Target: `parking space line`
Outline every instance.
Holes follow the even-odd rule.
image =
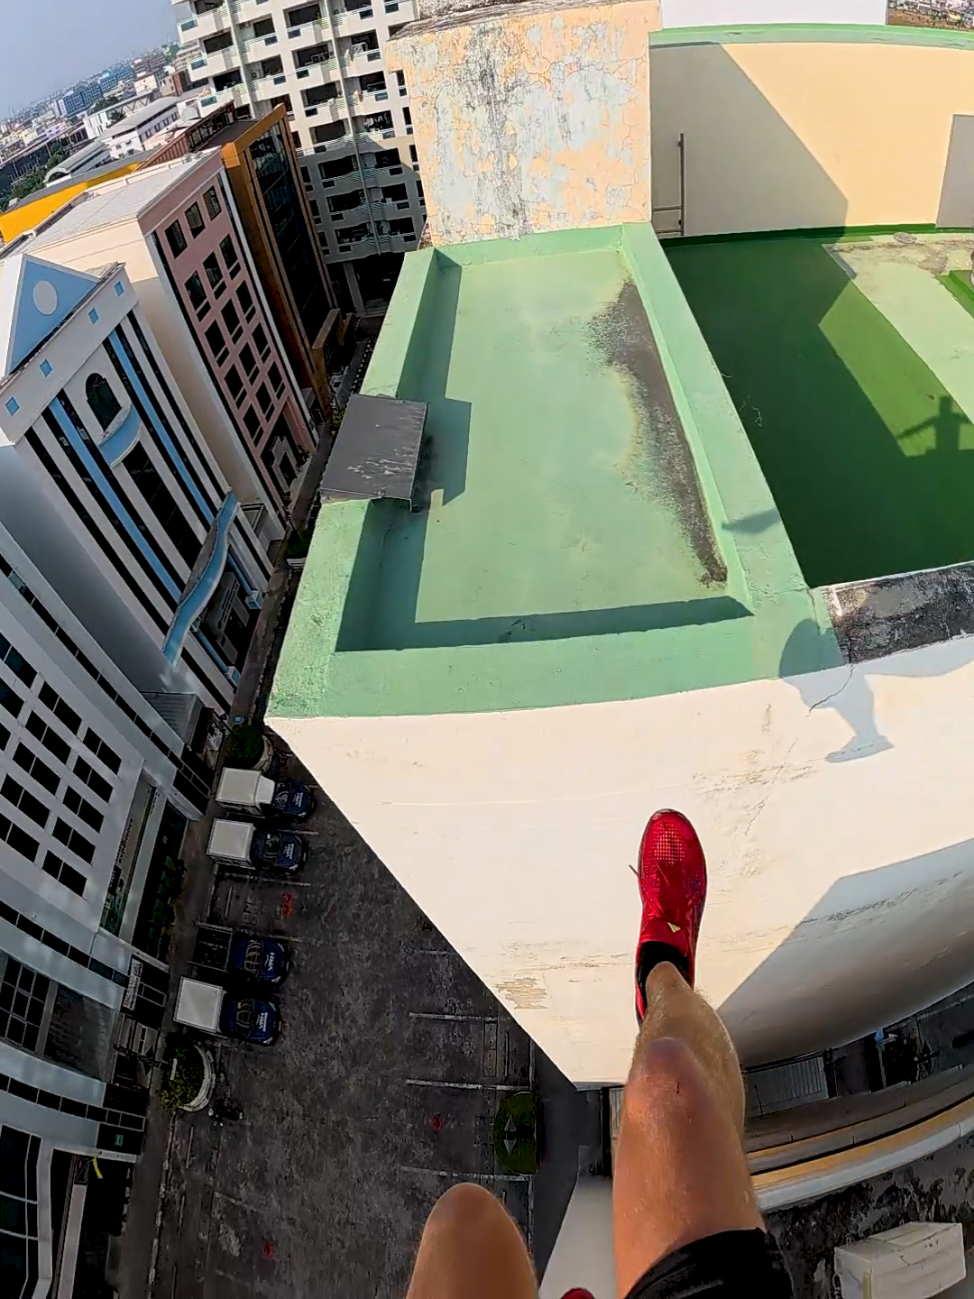
[[[405,1080],[405,1085],[425,1087],[483,1091],[519,1091],[524,1089],[517,1085],[487,1082],[476,1083],[440,1080],[425,1080],[409,1078]]]
[[[465,1182],[472,1182],[483,1185],[490,1185],[498,1182],[519,1183],[526,1183],[531,1181],[530,1176],[519,1174],[481,1174],[470,1172],[457,1172],[412,1166],[399,1165],[400,1171],[416,1175],[426,1173],[442,1179],[454,1179]]]
[[[497,1023],[497,1016],[491,1016],[467,1014],[456,1014],[432,1012],[414,1012],[409,1012],[409,1017],[413,1019],[436,1020],[454,1022]]]

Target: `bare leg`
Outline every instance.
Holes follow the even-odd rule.
[[[448,1191],[437,1201],[424,1228],[407,1299],[537,1299],[537,1286],[532,1265],[520,1232],[499,1201],[482,1187],[472,1184],[459,1184]]]
[[[684,1245],[719,1232],[763,1227],[742,1145],[744,1094],[740,1068],[732,1042],[716,1012],[686,982],[674,966],[665,961],[652,968],[645,982],[646,1008],[625,1092],[613,1184],[614,1233],[618,1294],[623,1297],[658,1260]]]

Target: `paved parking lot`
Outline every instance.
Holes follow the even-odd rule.
[[[532,1182],[496,1170],[491,1138],[494,1113],[504,1089],[528,1087],[533,1079],[533,1047],[527,1038],[322,794],[310,826],[311,857],[298,880],[220,879],[214,891],[208,919],[283,936],[291,946],[292,971],[279,993],[284,1029],[271,1049],[218,1042],[219,1093],[243,1106],[244,1118],[219,1128],[203,1116],[181,1116],[172,1127],[153,1294],[158,1299],[331,1296],[358,1299],[403,1294],[418,1236],[431,1204],[453,1181],[481,1179],[502,1198],[529,1238],[532,1231]]]

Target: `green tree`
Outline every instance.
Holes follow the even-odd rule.
[[[10,199],[17,203],[43,187],[46,173],[68,157],[68,151],[64,146],[60,146],[50,154],[47,160],[13,183],[10,189]]]

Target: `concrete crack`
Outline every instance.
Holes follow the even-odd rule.
[[[851,682],[855,670],[855,666],[850,664],[848,667],[848,675],[843,683],[834,691],[822,699],[817,701],[809,706],[808,712],[809,714],[816,709],[831,702],[847,689]]]

